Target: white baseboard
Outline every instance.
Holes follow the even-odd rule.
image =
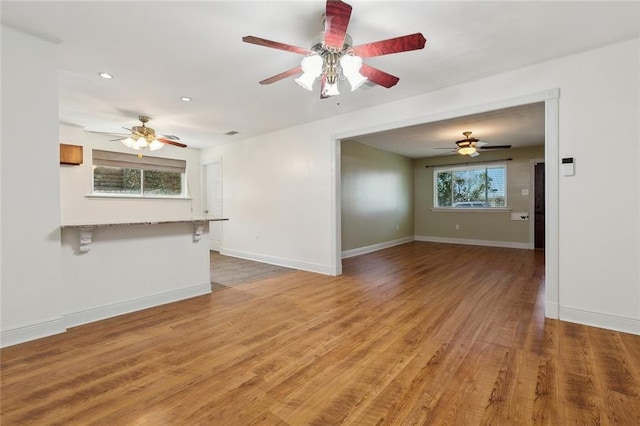
[[[341,257],[343,259],[369,253],[403,244],[414,241],[414,236],[402,238],[381,243],[379,243],[363,247],[342,251]]]
[[[55,319],[0,332],[0,346],[5,347],[65,332],[68,328],[121,315],[202,295],[211,293],[211,283],[207,282],[189,287],[107,305],[68,314]]]
[[[417,236],[414,237],[415,241],[432,242],[454,244],[472,245],[481,246],[523,249],[531,249],[529,243],[503,241],[481,240],[473,239],[453,238],[429,236]]]
[[[640,335],[640,320],[636,319],[611,315],[565,307],[560,307],[559,312],[559,316],[560,320],[592,326],[605,329]]]
[[[66,332],[65,322],[63,317],[59,317],[51,320],[36,323],[7,330],[3,330],[0,334],[0,347],[6,347],[45,337]]]
[[[336,270],[335,266],[329,265],[324,265],[299,261],[295,260],[259,254],[231,249],[221,249],[220,254],[250,260],[256,261],[289,268],[301,270],[318,273],[326,275],[336,275]]]
[[[555,319],[559,319],[559,306],[557,303],[553,302],[545,301],[545,317],[548,318]]]
[[[64,316],[66,328],[68,328],[121,315],[186,299],[211,293],[211,283],[205,283],[152,295],[98,307],[69,314]]]

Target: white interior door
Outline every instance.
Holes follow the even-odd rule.
[[[222,174],[221,161],[217,161],[206,165],[205,164],[206,207],[205,213],[207,218],[222,218]],[[222,243],[222,221],[209,222],[210,250],[216,251],[220,251]]]

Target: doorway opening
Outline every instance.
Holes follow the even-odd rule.
[[[539,250],[544,250],[545,246],[545,162],[534,162],[534,175],[533,218],[534,238],[533,236],[534,249]]]
[[[336,276],[342,273],[342,236],[341,214],[342,210],[341,175],[341,141],[365,135],[413,126],[441,121],[513,107],[542,102],[544,103],[544,164],[545,175],[544,190],[544,231],[545,287],[545,315],[550,318],[559,318],[559,291],[558,277],[559,273],[558,244],[558,185],[559,159],[558,140],[559,136],[558,119],[560,89],[553,89],[547,91],[515,98],[500,100],[482,105],[464,108],[456,110],[389,124],[333,135],[333,141],[335,167],[334,182],[334,195],[333,236],[334,248],[333,259]]]

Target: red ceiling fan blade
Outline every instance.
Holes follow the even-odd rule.
[[[273,41],[253,36],[246,36],[241,39],[246,43],[255,44],[261,46],[277,49],[294,53],[305,55],[313,53],[310,49],[303,48],[283,43]]]
[[[188,146],[184,144],[173,140],[172,140],[161,137],[156,136],[156,139],[161,142],[167,144],[177,146],[182,148],[186,148]]]
[[[276,82],[293,75],[297,74],[302,73],[302,68],[299,66],[296,67],[266,79],[259,82],[262,85],[267,85]]]
[[[397,77],[365,64],[362,64],[360,71],[362,75],[368,78],[368,80],[383,87],[388,88],[392,87],[398,83],[399,78]]]
[[[167,139],[156,136],[156,140],[157,140],[168,145],[173,145],[178,146],[181,148],[185,148],[187,147],[185,144],[178,142],[170,140],[172,139]]]
[[[379,56],[414,50],[418,50],[424,48],[426,41],[425,37],[420,33],[411,34],[361,45],[353,47],[354,53],[357,56],[364,58]]]
[[[326,6],[325,25],[325,46],[337,49],[338,50],[342,50],[344,43],[346,33],[350,18],[352,7],[344,2],[337,0],[327,0]]]

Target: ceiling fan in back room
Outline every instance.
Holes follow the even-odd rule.
[[[465,138],[454,143],[458,146],[455,148],[434,148],[437,149],[443,149],[463,155],[473,157],[480,155],[479,151],[490,150],[510,149],[512,145],[489,145],[488,142],[481,141],[475,137],[471,137],[472,131],[465,131],[463,134]]]
[[[420,49],[425,47],[426,39],[421,33],[416,33],[356,46],[352,46],[352,39],[346,31],[350,20],[352,7],[348,4],[338,0],[327,0],[326,11],[323,16],[324,30],[312,40],[310,48],[304,48],[252,36],[242,37],[244,42],[304,55],[300,65],[259,82],[264,85],[273,83],[288,77],[302,73],[295,81],[307,90],[313,90],[313,83],[318,78],[321,82],[320,97],[323,99],[340,94],[338,87],[338,80],[348,79],[352,91],[358,88],[367,80],[388,89],[398,83],[399,78],[363,63],[361,59]]]
[[[126,134],[105,132],[91,132],[113,135],[115,136],[120,135],[125,136],[111,141],[120,141],[127,147],[135,150],[146,149],[153,151],[160,149],[166,144],[184,148],[188,146],[180,141],[179,137],[172,135],[156,135],[155,130],[146,126],[150,119],[148,116],[139,116],[138,118],[142,125],[130,128],[122,127],[131,133]]]

